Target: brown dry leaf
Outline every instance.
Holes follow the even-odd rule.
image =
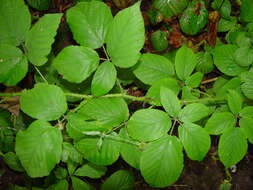
[[[172,26],[172,31],[170,32],[169,39],[169,43],[172,47],[177,48],[181,47],[185,40],[185,39],[181,31],[180,32],[180,27],[178,23],[172,23],[171,28]]]
[[[19,116],[20,108],[19,100],[19,96],[14,96],[16,97],[0,97],[3,101],[0,105],[0,108],[6,109],[7,110],[16,116]],[[16,86],[13,87],[7,87],[5,91],[3,92],[6,93],[11,93],[23,91],[22,90],[20,87]]]

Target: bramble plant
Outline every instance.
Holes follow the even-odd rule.
[[[147,52],[141,53],[145,40],[145,30],[143,17],[140,9],[141,1],[119,11],[113,18],[110,8],[104,3],[99,1],[80,2],[68,9],[64,18],[62,13],[46,14],[40,18],[32,25],[31,15],[23,0],[0,0],[0,82],[6,86],[15,86],[30,72],[36,72],[34,77],[35,83],[34,87],[20,92],[0,93],[2,103],[10,97],[19,96],[19,100],[21,112],[19,116],[14,116],[0,107],[0,155],[9,167],[18,172],[25,172],[30,178],[54,177],[54,181],[41,187],[36,187],[30,184],[29,189],[67,190],[71,184],[74,190],[90,190],[95,188],[83,179],[87,178],[98,179],[106,174],[108,166],[116,162],[120,157],[133,168],[139,170],[145,181],[152,187],[165,187],[175,184],[184,169],[184,156],[192,160],[203,161],[211,146],[211,135],[219,136],[218,150],[215,155],[227,169],[241,161],[247,153],[248,143],[253,143],[253,83],[252,14],[247,14],[252,6],[247,7],[249,0],[244,0],[241,7],[240,20],[243,24],[239,24],[238,19],[230,15],[231,9],[230,1],[212,1],[212,8],[222,13],[218,26],[218,30],[226,33],[227,44],[218,41],[214,48],[206,45],[203,52],[197,52],[186,45],[181,46],[174,55],[165,56]],[[166,19],[182,13],[180,24],[183,32],[192,35],[199,33],[206,24],[208,15],[205,2],[199,1],[171,1],[155,0],[153,5]],[[101,190],[134,189],[134,176],[130,171],[119,170],[106,179],[101,186]],[[78,45],[69,45],[55,55],[51,49],[60,21],[65,19]],[[216,67],[221,74],[214,83],[213,87],[203,90],[202,86],[204,76]],[[145,96],[135,96],[128,94],[125,85],[133,84],[148,91]],[[200,15],[203,23],[199,23],[192,10],[196,3],[200,6]],[[46,10],[49,4],[38,4],[28,0],[29,5],[40,10]],[[129,104],[136,102],[143,102],[143,107],[136,110],[129,110]],[[168,45],[165,40],[164,44],[156,44],[158,51],[163,51]],[[156,42],[164,33],[160,30],[151,40]],[[188,13],[193,18],[192,23],[185,23]],[[178,7],[173,12],[168,2]],[[196,28],[195,21],[200,24]]]

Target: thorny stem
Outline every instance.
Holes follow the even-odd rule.
[[[115,136],[110,134],[106,134],[96,131],[92,132],[94,131],[89,132],[90,131],[82,133],[85,135],[92,136],[99,136],[101,138],[106,138],[114,140],[120,142],[122,142],[134,145],[138,147],[140,147],[141,143],[134,141],[119,137],[120,136]]]
[[[130,95],[123,93],[119,93],[115,94],[109,94],[102,96],[99,97],[102,98],[121,98],[128,99],[134,101],[148,102],[149,103],[152,105],[153,104],[149,102],[153,99],[144,96],[142,97],[138,97]],[[182,105],[183,104],[196,103],[201,102],[218,103],[225,103],[225,101],[224,99],[210,98],[200,98],[202,99],[190,100],[181,100]],[[89,95],[73,93],[65,93],[65,96],[76,97],[82,99],[88,100],[96,98],[100,98],[92,95]],[[0,96],[5,97],[10,97],[19,96],[23,93],[21,92],[18,92],[14,93],[0,93]]]

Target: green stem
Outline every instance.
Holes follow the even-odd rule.
[[[128,99],[133,101],[150,102],[151,99],[144,96],[142,97],[138,97],[122,93],[113,94],[109,94],[102,96],[98,97],[90,95],[81,94],[73,93],[65,93],[65,96],[77,97],[78,98],[89,100],[89,99],[98,98],[121,98]],[[224,99],[208,98],[201,98],[203,99],[189,100],[182,100],[181,103],[183,104],[196,103],[201,102],[218,103],[226,103]],[[23,93],[22,92],[19,92],[15,93],[0,93],[0,96],[5,97],[10,97],[19,96]]]
[[[181,100],[181,103],[184,104],[194,103],[205,102],[213,103],[218,104],[216,103],[221,104],[225,103],[227,102],[223,99],[211,98],[201,98],[203,99],[189,100]]]
[[[48,82],[44,76],[42,74],[39,69],[35,66],[34,65],[35,70],[39,73],[40,76],[47,85],[48,83]]]
[[[111,139],[117,141],[125,143],[134,145],[138,147],[140,146],[140,143],[135,141],[129,140],[124,138],[118,137],[120,136],[107,135],[103,135],[103,137]]]
[[[174,128],[177,122],[176,118],[173,123],[172,127],[170,131],[170,135],[172,135]]]
[[[104,45],[102,47],[108,61],[110,61],[110,58],[108,54]]]
[[[0,96],[4,97],[8,97],[21,96],[22,92],[17,92],[15,93],[0,93]]]

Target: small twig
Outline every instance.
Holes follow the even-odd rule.
[[[219,78],[217,77],[209,79],[208,79],[201,82],[201,84],[205,84],[213,82],[217,80]]]

